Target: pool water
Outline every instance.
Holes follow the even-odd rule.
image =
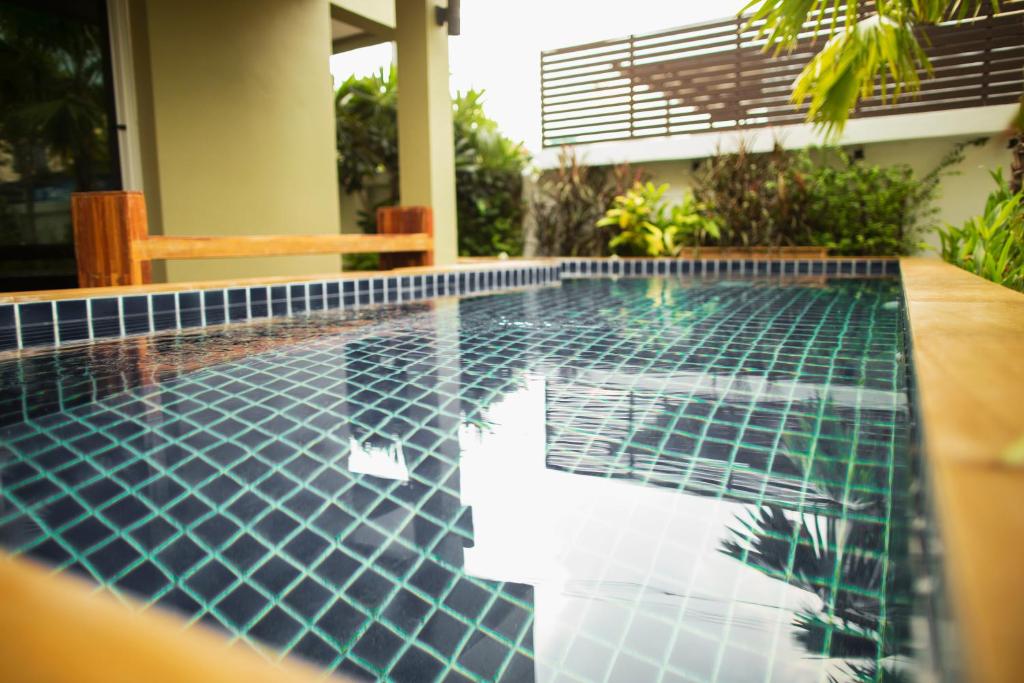
[[[360,678],[397,680],[762,681],[874,680],[907,671],[911,601],[908,553],[910,416],[899,283],[888,279],[775,279],[724,280],[661,278],[564,280],[556,286],[390,307],[316,313],[278,321],[45,351],[0,359],[0,544],[251,641]]]

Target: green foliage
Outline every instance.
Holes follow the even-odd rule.
[[[338,170],[341,187],[348,193],[366,193],[375,180],[385,177],[390,185],[391,195],[398,196],[397,97],[397,75],[394,66],[373,75],[359,78],[352,76],[341,84],[335,94],[335,108]],[[370,208],[371,201],[364,195],[364,209]]]
[[[572,148],[563,148],[559,157],[559,167],[539,175],[530,204],[530,213],[533,219],[537,253],[546,256],[605,256],[609,255],[607,233],[596,225],[617,196],[621,195],[637,181],[643,180],[643,173],[632,169],[627,165],[608,167],[589,166],[582,163]]]
[[[30,187],[41,177],[53,172],[49,162],[57,160],[74,175],[76,189],[81,191],[105,188],[111,164],[101,30],[97,25],[70,21],[5,2],[0,8],[0,155],[8,158],[14,172]]]
[[[697,203],[691,194],[687,194],[682,203],[668,208],[661,199],[669,186],[665,184],[656,187],[650,182],[642,183],[638,181],[625,194],[616,196],[611,207],[597,223],[597,227],[612,227],[618,231],[609,242],[609,247],[614,254],[634,256],[676,256],[685,246],[697,246],[709,236],[715,238],[719,236],[718,226],[713,220],[707,217],[705,208]]]
[[[1024,191],[1013,192],[999,170],[991,174],[998,187],[988,196],[983,214],[969,219],[959,228],[949,225],[939,231],[943,259],[973,273],[997,283],[1024,292]]]
[[[736,153],[717,153],[701,163],[694,177],[694,195],[698,201],[710,207],[721,230],[721,245],[732,247],[769,246],[785,246],[805,243],[807,231],[803,214],[807,203],[806,176],[813,170],[810,158],[805,152],[789,152],[777,145],[770,153],[756,154],[751,152],[746,141],[741,143]]]
[[[733,247],[814,245],[827,247],[834,256],[884,256],[909,254],[921,248],[921,234],[935,228],[934,202],[941,178],[963,159],[965,146],[983,143],[984,139],[958,142],[931,172],[919,178],[907,164],[884,166],[862,163],[837,147],[787,151],[778,146],[770,153],[754,154],[743,144],[736,153],[715,155],[703,163],[695,175],[695,197],[707,207],[721,229],[720,244]]]
[[[965,147],[985,144],[985,137],[957,143],[928,174],[918,179],[907,164],[898,164],[886,167],[859,163],[839,148],[827,150],[831,162],[817,165],[809,179],[807,221],[812,244],[828,247],[831,254],[839,256],[875,256],[908,255],[923,248],[922,235],[935,229],[937,212],[934,204],[941,178],[956,172],[951,170],[963,160]]]
[[[472,91],[457,96],[454,102],[454,130],[459,254],[466,256],[494,256],[504,253],[511,255],[521,254],[523,247],[523,174],[530,157],[524,147],[501,134],[496,123],[485,115],[482,104],[483,91]]]
[[[878,90],[883,100],[896,99],[906,92],[916,92],[920,87],[921,75],[932,76],[932,67],[922,45],[917,28],[952,19],[963,19],[986,7],[999,12],[999,0],[881,0],[870,4],[861,0],[751,0],[742,11],[753,9],[746,27],[757,28],[757,37],[767,37],[766,49],[793,49],[811,26],[825,35],[826,39],[822,48],[806,65],[794,83],[792,101],[798,105],[810,99],[807,119],[835,137],[841,132],[851,111],[860,99],[870,97]],[[863,19],[858,18],[862,9],[870,13]]]
[[[493,256],[503,252],[513,255],[521,253],[523,212],[522,179],[529,157],[523,146],[501,135],[496,123],[484,114],[481,91],[470,91],[453,99],[453,120],[459,251],[463,256]],[[376,208],[395,205],[399,202],[399,182],[397,124],[398,91],[396,70],[393,66],[370,76],[349,78],[338,88],[335,99],[339,180],[343,190],[359,198],[359,223],[364,232],[374,232],[376,228]],[[365,258],[347,258],[345,267],[360,268],[372,265],[373,261]]]
[[[828,247],[832,255],[842,256],[849,255],[867,256],[900,255],[912,253],[919,247],[916,237],[920,231],[906,220],[914,189],[913,171],[903,164],[889,167],[871,166],[852,163],[844,156],[839,167],[823,167],[809,177],[807,219],[810,230],[810,241],[815,245]]]

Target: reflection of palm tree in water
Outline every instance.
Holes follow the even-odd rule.
[[[15,6],[0,7],[0,80],[5,84],[2,94],[3,105],[0,109],[0,137],[11,146],[17,170],[30,182],[33,175],[39,171],[36,151],[39,146],[72,169],[78,190],[94,189],[97,164],[109,161],[107,106],[100,25]]]
[[[802,609],[794,616],[795,638],[812,654],[860,660],[846,662],[843,677],[854,680],[903,680],[903,673],[880,660],[910,653],[907,642],[908,606],[899,589],[907,583],[905,536],[903,525],[887,513],[888,497],[898,495],[894,489],[887,494],[864,493],[864,489],[888,486],[888,479],[877,481],[876,467],[855,461],[856,429],[852,414],[845,420],[841,408],[826,400],[820,407],[817,420],[796,419],[796,436],[784,436],[780,453],[798,466],[815,497],[828,503],[816,505],[813,511],[781,501],[771,501],[737,519],[738,526],[731,529],[732,537],[721,542],[721,552],[778,579],[816,595],[821,602],[815,607]],[[888,540],[885,526],[862,518],[891,519]],[[817,436],[808,440],[799,434]]]

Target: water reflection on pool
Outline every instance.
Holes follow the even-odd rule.
[[[0,363],[5,398],[0,404],[0,543],[218,627],[354,676],[433,680],[868,680],[906,669],[911,605],[908,564],[909,418],[898,283],[890,280],[728,281],[651,278],[564,281],[560,286],[383,309],[322,313],[273,323],[35,353]]]

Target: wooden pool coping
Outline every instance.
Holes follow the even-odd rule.
[[[948,585],[970,681],[1012,681],[1019,672],[1024,642],[1024,588],[1021,584],[1024,556],[1024,457],[1012,462],[1008,454],[1024,440],[1024,296],[934,259],[906,258],[900,261],[912,347],[926,466],[940,528]],[[105,680],[143,676],[152,681],[194,679],[214,681],[277,680],[287,683],[325,679],[325,674],[291,662],[275,665],[245,647],[224,647],[227,640],[201,629],[182,630],[176,617],[153,610],[140,611],[138,604],[92,587],[83,580],[57,575],[30,560],[0,553],[0,589],[8,598],[0,606],[0,627],[8,636],[0,640],[0,654],[8,667],[24,666],[49,680]],[[477,261],[456,268],[481,266]]]
[[[1024,296],[936,259],[902,258],[901,275],[907,305],[925,462],[942,545],[945,572],[956,626],[964,651],[964,671],[970,680],[989,682],[1017,680],[1024,660],[1024,455],[1011,459],[1011,451],[1024,447]]]

